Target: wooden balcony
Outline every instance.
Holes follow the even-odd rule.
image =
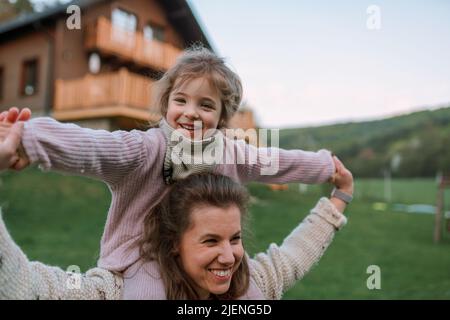
[[[102,118],[121,117],[146,121],[159,119],[159,111],[151,108],[151,97],[153,81],[143,76],[133,74],[122,68],[119,72],[108,73],[96,75],[87,75],[80,79],[62,80],[56,80],[53,117],[61,121],[73,121],[85,119]]]
[[[113,26],[109,20],[102,16],[97,19],[94,25],[87,26],[87,31],[85,41],[85,47],[89,50],[98,50],[101,54],[117,56],[127,62],[131,62],[143,66],[152,68],[152,69],[165,71],[173,65],[176,59],[180,55],[181,50],[168,43],[161,42],[156,40],[146,40],[141,31],[133,32],[125,31],[120,28]]]

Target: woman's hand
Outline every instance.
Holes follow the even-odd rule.
[[[333,156],[333,160],[335,164],[336,168],[336,172],[334,176],[333,183],[337,189],[350,195],[353,195],[354,187],[352,174],[343,164],[336,156]],[[343,213],[347,205],[344,201],[335,197],[331,197],[330,200],[334,205],[337,209],[339,211]]]
[[[353,182],[353,178],[352,174],[335,155],[333,158],[336,168],[336,172],[333,183],[337,189],[338,189],[351,195],[352,195],[354,190]]]

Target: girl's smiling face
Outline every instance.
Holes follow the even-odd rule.
[[[212,86],[207,78],[203,77],[191,79],[179,85],[179,80],[176,81],[173,89],[169,96],[168,107],[166,117],[167,123],[173,128],[183,133],[183,135],[192,139],[203,139],[207,130],[216,129],[219,124],[222,112],[222,107],[219,94],[216,89]]]

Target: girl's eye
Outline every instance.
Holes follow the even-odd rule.
[[[176,98],[178,99],[174,99],[174,101],[181,103],[185,103],[185,100],[184,99]]]
[[[206,105],[202,105],[202,107],[201,105],[202,109],[208,112],[208,111],[212,111],[215,109],[210,106]]]

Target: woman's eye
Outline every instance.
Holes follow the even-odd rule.
[[[241,240],[241,236],[237,236],[233,238],[232,237],[232,242],[239,242]]]
[[[214,239],[207,239],[202,242],[204,243],[211,243],[209,244],[214,243],[218,242]]]

